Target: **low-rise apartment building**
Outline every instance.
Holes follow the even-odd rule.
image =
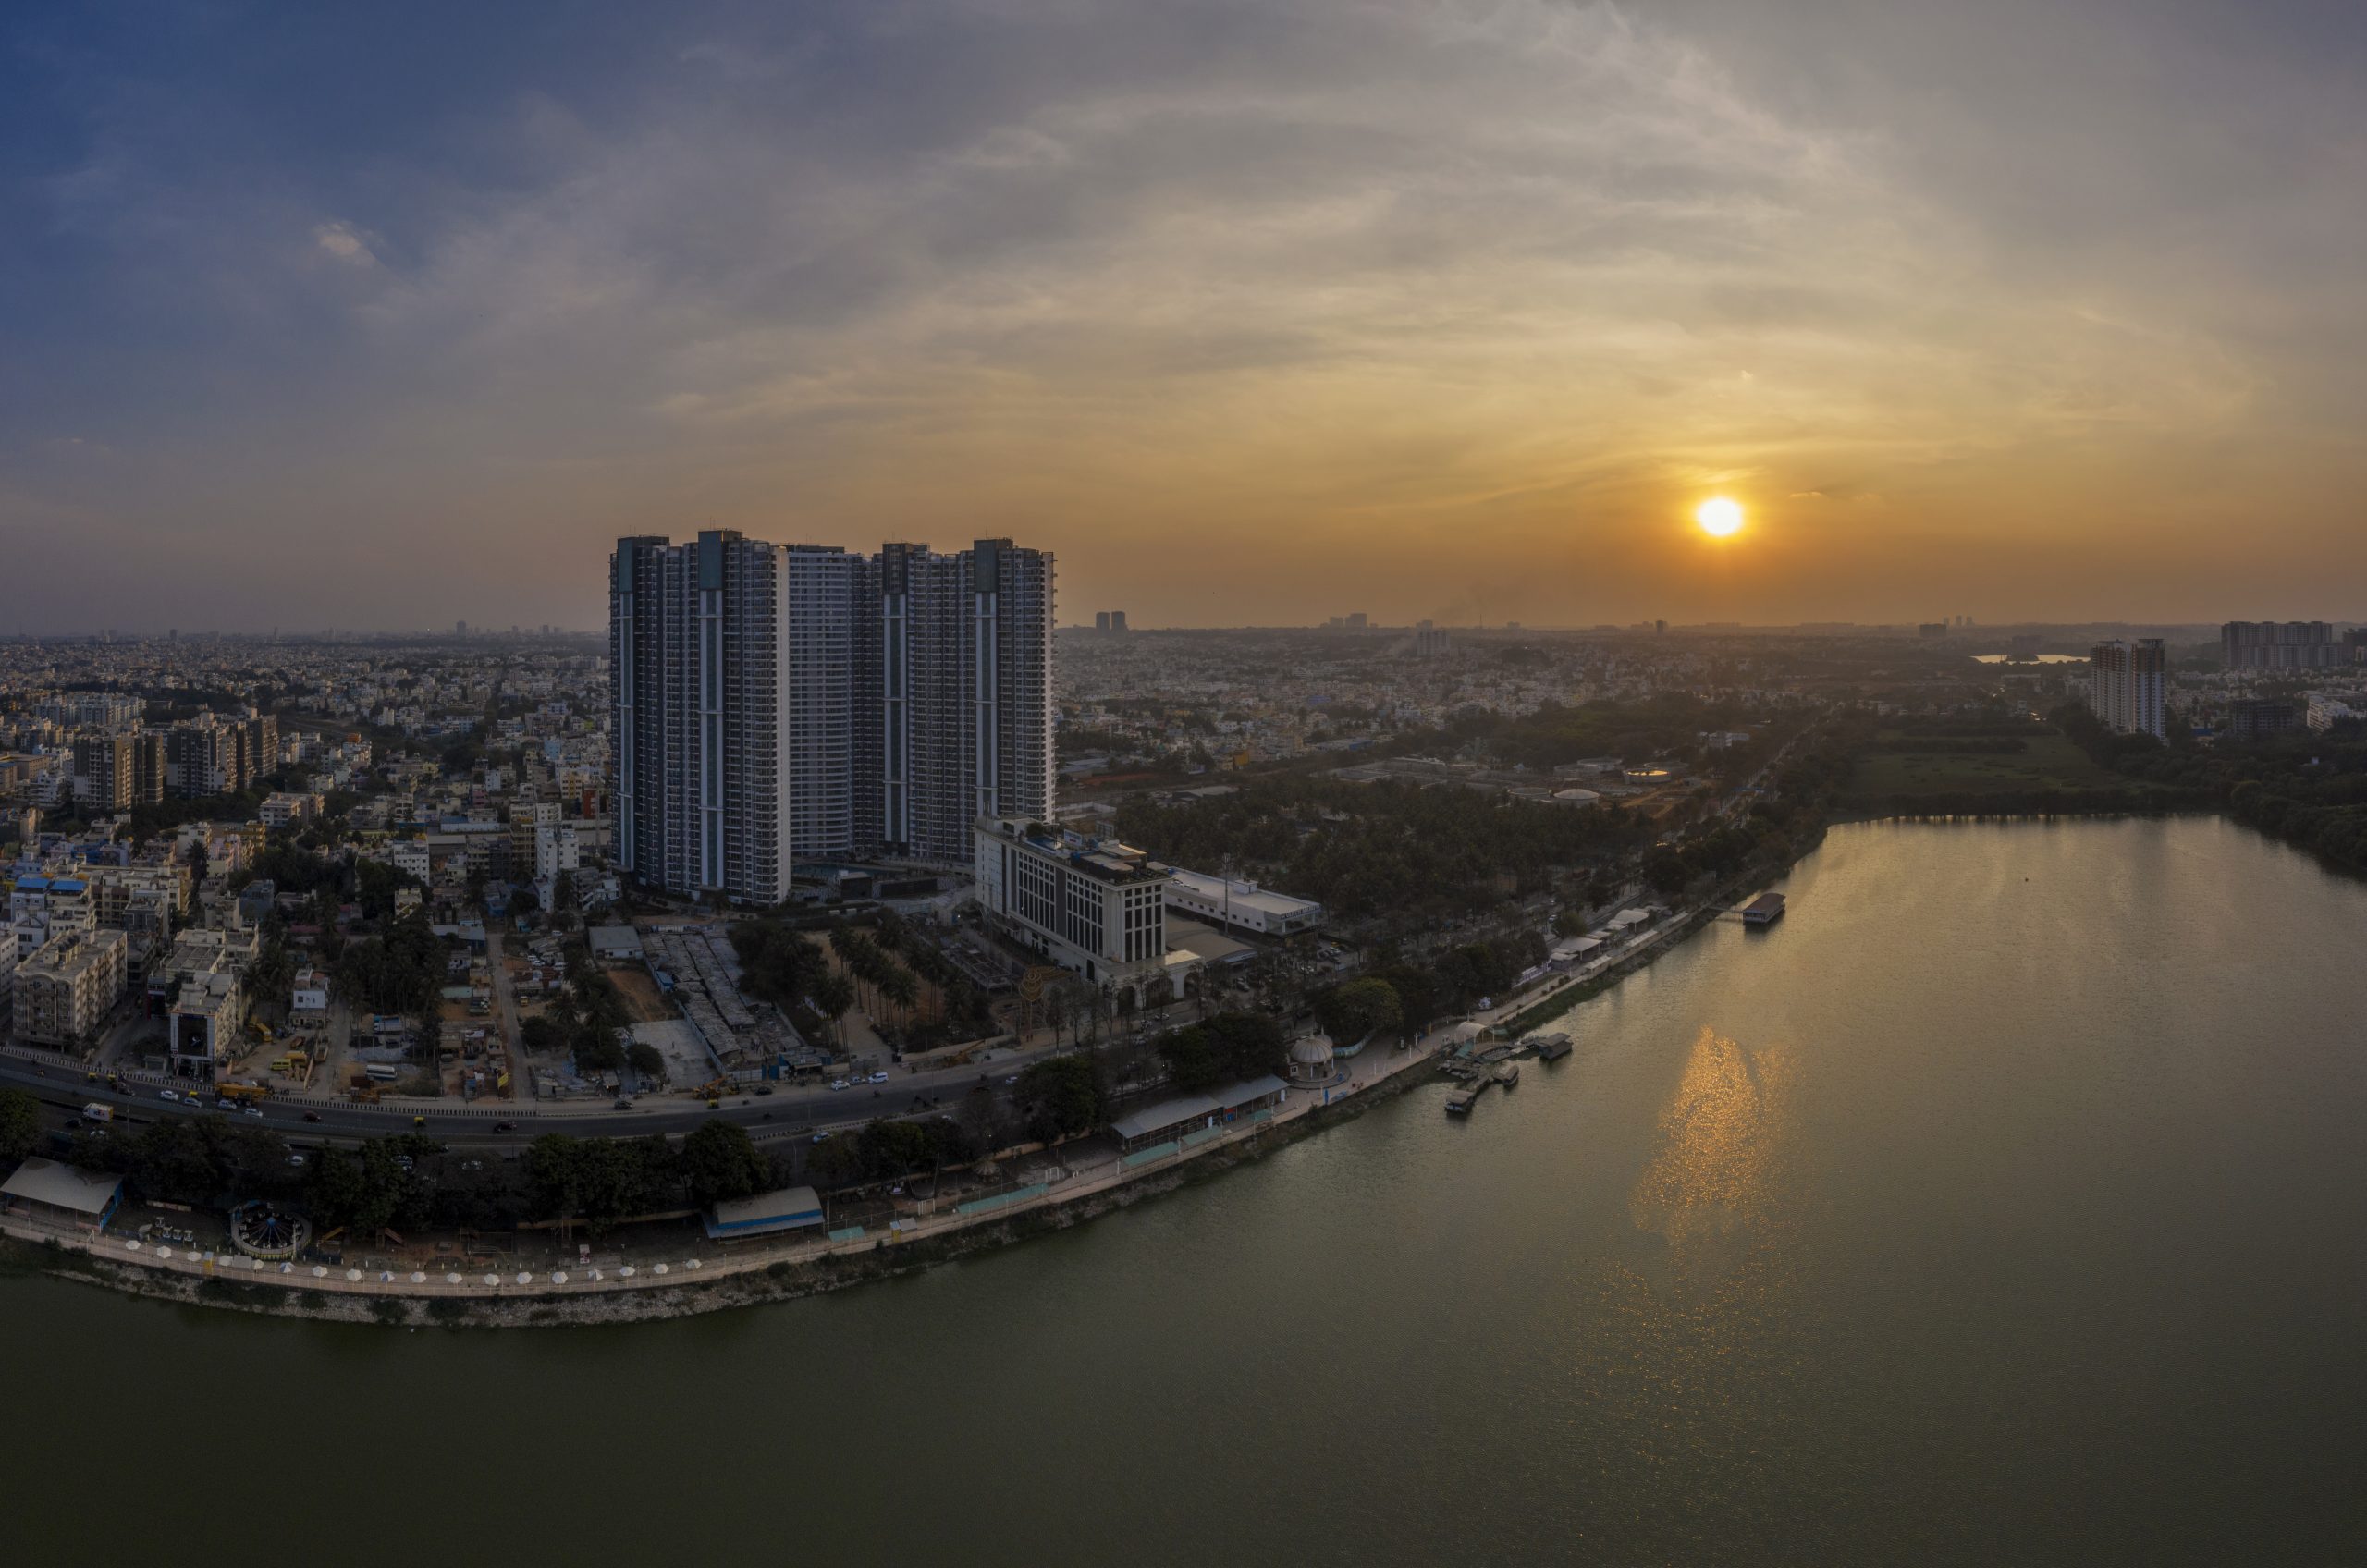
[[[15,978],[12,1031],[20,1041],[63,1048],[93,1045],[109,1011],[123,992],[127,974],[129,941],[122,931],[101,928],[57,935],[18,967]]]

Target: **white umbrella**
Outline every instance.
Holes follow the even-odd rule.
[[[350,1282],[358,1282],[362,1279],[362,1271],[356,1268],[347,1270],[346,1277]]]
[[[414,1284],[423,1283],[426,1278],[424,1272],[414,1271],[410,1276],[410,1281]]]
[[[686,1260],[685,1267],[692,1269],[699,1269],[702,1266],[701,1261],[696,1258]]]
[[[292,1262],[283,1261],[279,1268],[279,1272],[284,1275],[292,1273],[294,1268]]]
[[[462,1276],[457,1272],[448,1272],[446,1277],[447,1283],[457,1286],[462,1282]]]
[[[141,1250],[141,1243],[136,1240],[130,1240],[126,1243],[127,1250],[136,1253]]]
[[[532,1284],[533,1275],[528,1271],[521,1270],[516,1277],[516,1282],[521,1285]]]
[[[395,1276],[391,1271],[382,1271],[380,1278],[381,1282],[393,1282]]]
[[[565,1271],[554,1271],[551,1276],[551,1280],[554,1284],[566,1284],[569,1277]]]
[[[497,1275],[488,1272],[484,1278],[484,1283],[489,1287],[497,1287],[500,1281]]]
[[[668,1264],[661,1262],[653,1267],[653,1273],[661,1276],[665,1275],[669,1271]]]
[[[318,1279],[326,1277],[328,1271],[325,1267],[316,1265],[312,1268],[312,1276]]]
[[[264,1259],[257,1257],[248,1259],[251,1269],[254,1271],[261,1271],[266,1267]]]
[[[160,1246],[157,1250],[157,1256],[162,1259],[169,1259],[174,1256],[173,1249],[168,1246]]]
[[[586,1276],[589,1280],[595,1282],[601,1280],[603,1277],[599,1269],[595,1268],[590,1270]]]
[[[620,1279],[630,1279],[635,1276],[636,1270],[631,1266],[624,1266],[619,1268],[619,1273]]]

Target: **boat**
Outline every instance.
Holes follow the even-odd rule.
[[[1517,1085],[1519,1078],[1519,1067],[1515,1064],[1508,1062],[1497,1068],[1496,1081],[1508,1090]]]
[[[1478,1095],[1478,1088],[1463,1088],[1456,1091],[1448,1097],[1445,1109],[1449,1115],[1467,1115]]]
[[[1540,1043],[1538,1051],[1539,1059],[1549,1062],[1558,1060],[1571,1054],[1574,1046],[1566,1035],[1555,1035]]]

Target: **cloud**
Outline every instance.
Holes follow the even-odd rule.
[[[1559,0],[1177,0],[1173,6],[912,2],[636,21],[636,48],[570,55],[576,37],[511,41],[535,69],[389,84],[404,109],[310,157],[272,131],[274,106],[195,89],[120,93],[47,216],[122,256],[116,288],[168,270],[179,315],[137,361],[153,412],[103,386],[57,412],[149,470],[109,497],[172,525],[310,540],[290,579],[337,582],[320,499],[362,528],[398,521],[423,554],[497,537],[521,563],[521,618],[583,619],[597,571],[553,576],[549,562],[596,559],[604,533],[703,520],[843,542],[1003,526],[1058,547],[1081,589],[1143,582],[1147,619],[1234,621],[1312,612],[1352,544],[1375,613],[1422,613],[1488,551],[1531,562],[1524,619],[1622,619],[1695,594],[1864,594],[1922,530],[1990,528],[1999,582],[2027,584],[2062,515],[2125,517],[2135,496],[2197,527],[2254,472],[2293,496],[2342,489],[2336,398],[2294,413],[2295,387],[2340,390],[2350,328],[2337,311],[2301,346],[2281,307],[2229,307],[2263,250],[2176,211],[2177,170],[2147,163],[2145,129],[2177,104],[2025,103],[1986,122],[1962,106],[1993,62],[1948,6],[1889,6],[1895,28],[1855,32],[1821,12],[1794,33],[1723,0],[1637,10]],[[1883,540],[1820,523],[1821,559],[1781,557],[1778,515],[1729,583],[1705,584],[1661,530],[1712,478],[1806,515],[1880,495]],[[2334,288],[2363,227],[2356,204],[2255,202],[2292,294]],[[2058,202],[2079,154],[2111,170],[2124,229],[2067,214],[2063,247],[2005,173],[2035,158]],[[375,600],[448,620],[445,574],[396,555],[371,579]],[[2016,48],[2105,26],[2036,9]],[[2313,97],[2312,123],[2355,132],[2357,114]],[[221,521],[186,510],[198,489],[225,497]],[[1227,566],[1229,549],[1258,551],[1254,582]]]
[[[348,224],[337,221],[319,224],[313,231],[314,241],[319,250],[343,263],[362,267],[375,265],[377,258],[363,239]]]

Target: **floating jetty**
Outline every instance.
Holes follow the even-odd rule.
[[[1741,911],[1746,925],[1757,927],[1770,926],[1782,918],[1785,910],[1785,898],[1782,893],[1770,892],[1760,895]]]
[[[1569,1035],[1563,1033],[1533,1035],[1523,1042],[1539,1060],[1550,1062],[1559,1060],[1570,1055],[1573,1049],[1573,1044]]]
[[[1518,1065],[1509,1061],[1498,1061],[1482,1065],[1466,1066],[1458,1073],[1463,1084],[1449,1095],[1445,1107],[1447,1114],[1453,1116],[1467,1116],[1481,1095],[1491,1086],[1499,1086],[1508,1090],[1517,1084],[1519,1074]]]

